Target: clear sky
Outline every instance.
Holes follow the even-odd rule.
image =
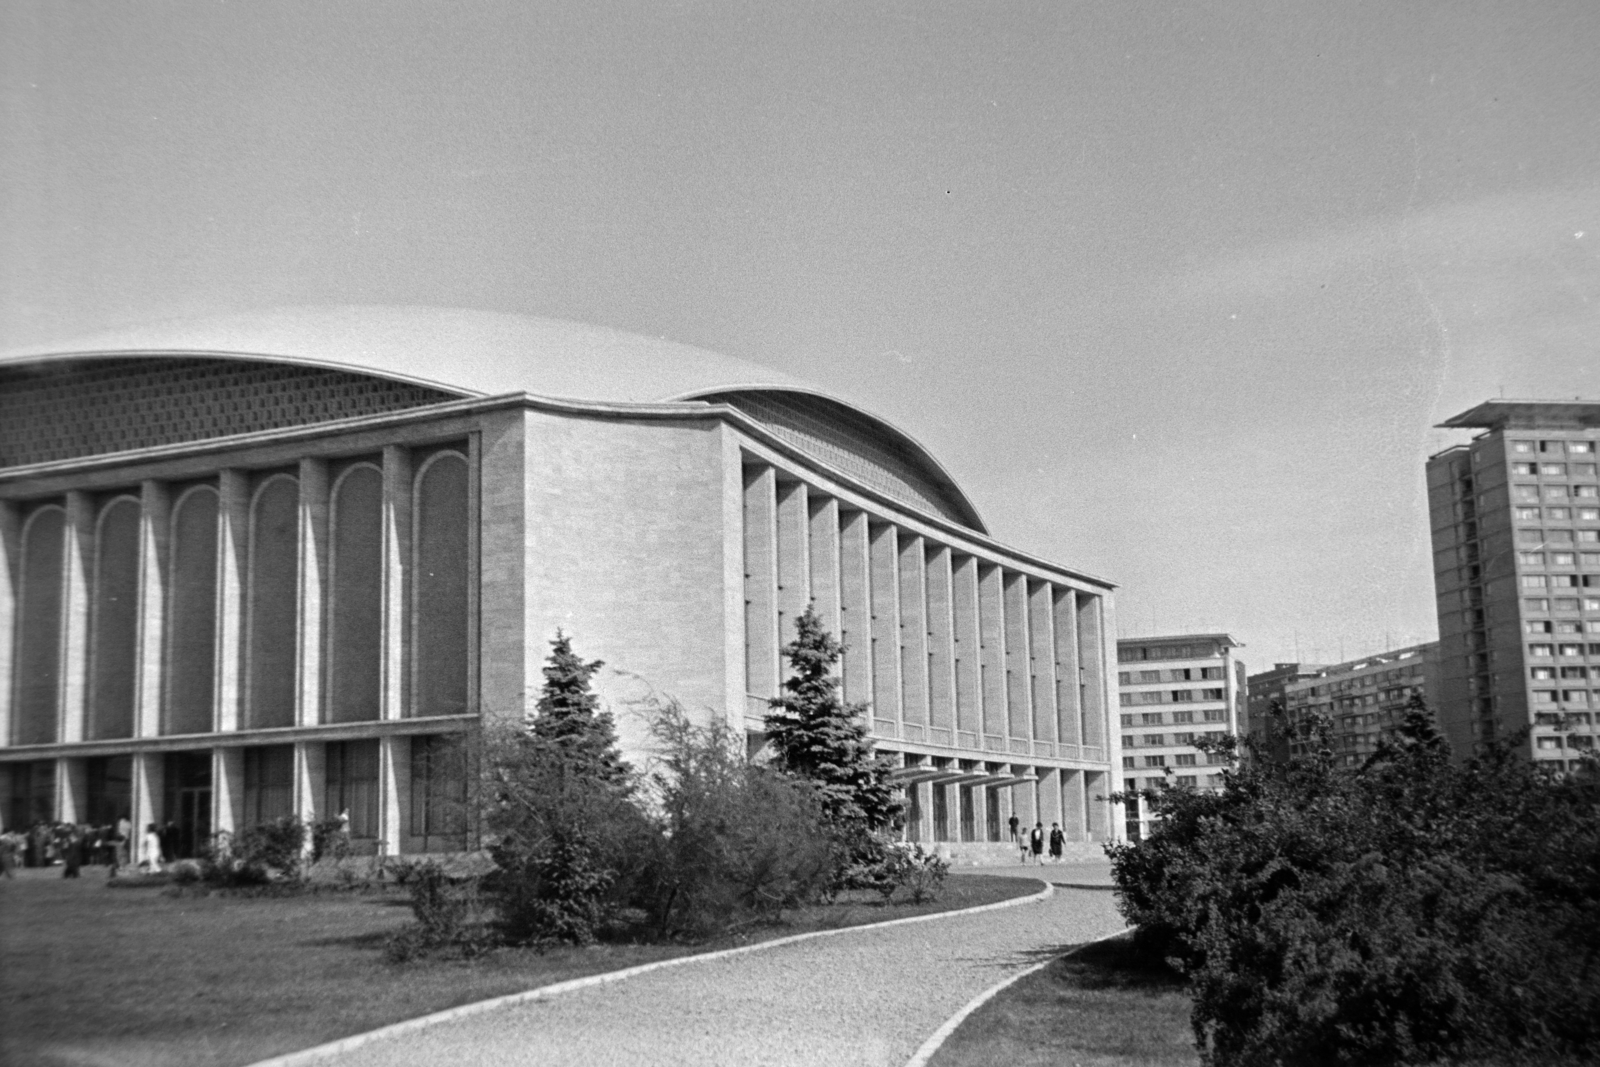
[[[701,345],[789,371],[887,416],[927,444],[966,487],[1000,540],[1115,580],[1122,633],[1231,630],[1252,670],[1290,658],[1335,660],[1435,636],[1423,459],[1458,437],[1429,427],[1487,397],[1600,397],[1600,10],[1594,0],[1476,3],[845,3],[139,2],[6,1],[0,15],[0,349],[154,319],[310,303],[444,304],[572,318]]]

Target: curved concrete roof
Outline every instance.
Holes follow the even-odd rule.
[[[771,390],[807,394],[845,405],[879,426],[950,500],[969,525],[983,533],[985,526],[972,504],[933,456],[909,435],[876,415],[782,372],[697,347],[569,321],[477,310],[403,306],[311,306],[274,309],[213,318],[172,320],[0,352],[0,366],[94,356],[209,356],[296,363],[411,382],[463,396],[488,396],[522,392],[577,401],[639,403],[692,400],[707,394]]]

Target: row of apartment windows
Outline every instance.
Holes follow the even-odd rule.
[[[1119,693],[1119,702],[1124,706],[1225,700],[1225,692],[1224,688],[1208,688],[1199,690],[1186,689],[1165,691],[1159,690],[1131,693],[1125,692]]]
[[[1552,610],[1552,602],[1556,612],[1575,611],[1600,611],[1600,597],[1557,597],[1553,601],[1549,598],[1530,597],[1523,600],[1523,606],[1526,611],[1548,613]]]
[[[1558,750],[1564,747],[1572,749],[1593,751],[1595,747],[1595,740],[1592,735],[1582,734],[1567,734],[1569,735],[1542,736],[1535,738],[1535,747],[1539,750]]]
[[[1123,756],[1122,763],[1124,768],[1144,767],[1153,768],[1168,766],[1168,754],[1151,754],[1140,757]],[[1194,753],[1180,753],[1172,755],[1172,765],[1179,767],[1191,767],[1199,765],[1199,756]],[[1228,761],[1225,757],[1209,753],[1205,758],[1205,765],[1212,766],[1225,765]]]
[[[1587,647],[1587,654],[1593,656],[1600,656],[1600,643],[1591,643],[1586,646],[1579,643],[1561,643],[1557,644],[1539,643],[1528,644],[1529,656],[1537,658],[1548,658],[1552,656],[1574,657],[1584,655]]]
[[[1148,646],[1118,646],[1118,662],[1129,662],[1213,658],[1221,651],[1214,642],[1196,645]]]
[[[1575,513],[1577,521],[1600,521],[1600,508],[1580,507],[1575,510],[1569,507],[1548,507],[1544,508],[1521,506],[1513,509],[1513,514],[1518,521],[1530,522],[1553,521],[1572,521]]]
[[[1590,529],[1550,529],[1546,530],[1534,529],[1517,530],[1518,543],[1541,546],[1575,543],[1600,543],[1600,530]]]
[[[1558,633],[1563,634],[1577,634],[1585,632],[1585,625],[1582,621],[1570,620],[1531,620],[1524,623],[1526,632],[1536,634]],[[1589,624],[1591,630],[1596,629],[1596,624]]]
[[[1520,462],[1512,464],[1513,475],[1529,475],[1545,477],[1567,477],[1569,464],[1547,462],[1541,463]],[[1596,464],[1590,463],[1570,464],[1571,475],[1576,477],[1595,476],[1597,471]]]
[[[1543,454],[1593,454],[1596,449],[1595,442],[1580,440],[1511,440],[1508,445],[1513,453],[1524,454],[1537,452]]]
[[[1170,743],[1166,734],[1122,735],[1123,747],[1161,747],[1169,745],[1193,745],[1198,737],[1219,738],[1225,736],[1223,731],[1207,731],[1203,733],[1189,732],[1180,732],[1172,734]]]
[[[1541,551],[1518,551],[1517,556],[1518,563],[1527,566],[1543,566],[1547,565],[1558,566],[1577,566],[1581,559],[1581,564],[1586,567],[1600,568],[1600,552],[1584,552],[1580,553],[1557,551],[1548,553]]]
[[[1537,574],[1533,575],[1521,575],[1520,580],[1521,587],[1526,589],[1541,588],[1600,588],[1600,574],[1562,574],[1548,575]]]
[[[1563,679],[1583,679],[1589,677],[1590,669],[1583,666],[1564,666],[1559,669],[1559,677]],[[1534,667],[1529,670],[1533,680],[1550,680],[1558,677],[1556,667]],[[1596,667],[1593,672],[1595,677],[1600,678],[1600,667]]]
[[[1196,722],[1194,710],[1180,710],[1168,713],[1154,712],[1146,712],[1137,714],[1138,724],[1143,726],[1171,724],[1188,724]],[[1204,722],[1226,722],[1226,709],[1216,709],[1202,709],[1200,713]],[[1121,714],[1121,726],[1128,727],[1135,725],[1135,714]]]
[[[1600,497],[1600,485],[1585,484],[1546,483],[1542,485],[1526,484],[1515,484],[1512,488],[1512,499],[1519,502],[1534,503],[1542,499],[1549,500],[1572,498],[1584,499]]]
[[[1181,788],[1198,788],[1198,776],[1178,774],[1171,779],[1164,777],[1148,777],[1142,780],[1144,788],[1155,790],[1174,784]],[[1207,788],[1216,788],[1222,786],[1223,778],[1222,774],[1211,774],[1204,777]],[[1140,779],[1128,777],[1125,781],[1125,789],[1129,792],[1137,792],[1140,788]],[[1125,768],[1133,765],[1125,763]]]
[[[54,743],[61,735],[68,660],[63,655],[71,596],[69,558],[87,560],[86,711],[82,737],[89,740],[132,737],[140,670],[140,622],[151,604],[164,607],[158,731],[165,736],[212,732],[224,718],[219,702],[220,631],[238,632],[243,671],[238,721],[242,728],[294,726],[300,683],[300,598],[307,523],[302,522],[302,485],[294,472],[253,472],[241,489],[242,530],[233,528],[218,478],[173,487],[170,511],[147,513],[142,497],[126,493],[103,496],[83,539],[61,503],[43,502],[28,510],[22,527],[12,745]],[[448,449],[419,454],[410,485],[411,547],[399,565],[411,593],[405,622],[410,650],[406,715],[425,716],[464,713],[468,704],[469,494],[466,456]],[[351,461],[335,467],[328,497],[322,655],[326,674],[317,721],[335,723],[380,718],[386,573],[384,473],[379,461]],[[141,525],[165,519],[166,558],[141,579]],[[239,591],[230,607],[238,616],[222,618],[226,590]]]
[[[1135,672],[1123,671],[1118,674],[1119,684],[1123,685],[1202,680],[1223,680],[1225,676],[1222,667],[1202,667],[1200,668],[1180,668],[1164,670],[1144,670]]]

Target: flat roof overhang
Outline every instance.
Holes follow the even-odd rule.
[[[1495,399],[1486,401],[1439,424],[1435,428],[1501,430],[1510,428],[1529,429],[1587,429],[1600,427],[1600,402],[1575,398],[1568,400],[1524,399]]]

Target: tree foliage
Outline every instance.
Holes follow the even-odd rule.
[[[888,827],[903,808],[890,779],[891,767],[886,759],[875,756],[866,724],[866,704],[845,705],[841,699],[836,668],[844,647],[826,630],[810,606],[796,621],[797,636],[782,650],[794,673],[783,683],[783,695],[771,700],[765,724],[778,769],[811,783],[817,790],[825,817],[833,824],[875,831]]]
[[[1309,755],[1281,763],[1257,759],[1225,773],[1221,793],[1168,788],[1141,794],[1157,816],[1146,841],[1110,848],[1122,912],[1190,981],[1196,1041],[1207,1064],[1384,1064],[1475,1061],[1512,1062],[1531,1056],[1580,1059],[1600,1041],[1600,786],[1592,772],[1561,778],[1545,775],[1503,744],[1462,766],[1452,761],[1423,704],[1415,702],[1396,732],[1356,771],[1337,768],[1327,720],[1311,722]]]

